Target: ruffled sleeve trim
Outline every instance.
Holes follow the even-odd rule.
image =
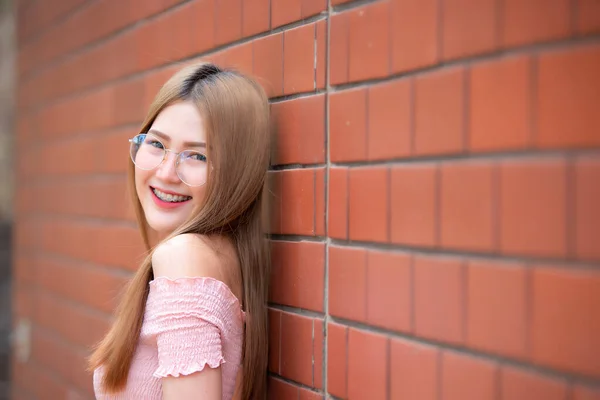
[[[194,373],[203,371],[206,366],[213,369],[219,367],[227,361],[221,356],[218,360],[206,360],[201,362],[187,363],[183,365],[179,365],[159,366],[153,374],[154,377],[159,378],[165,378],[169,376],[175,377],[184,376],[190,375]]]

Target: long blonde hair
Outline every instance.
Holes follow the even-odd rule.
[[[243,292],[241,301],[247,314],[244,341],[242,399],[266,399],[268,348],[267,306],[270,269],[268,243],[263,231],[264,221],[263,209],[265,180],[269,162],[269,107],[268,100],[262,87],[253,80],[232,70],[224,70],[212,64],[201,64],[183,68],[167,81],[157,95],[142,126],[142,133],[147,131],[161,110],[176,101],[191,100],[197,105],[207,125],[207,156],[212,167],[207,181],[204,204],[185,223],[168,237],[186,233],[226,236],[235,244],[241,272]],[[127,286],[116,313],[116,320],[103,340],[99,343],[90,359],[90,369],[102,367],[104,374],[102,385],[106,392],[116,392],[124,388],[141,330],[150,281],[153,277],[151,261],[152,253],[147,224],[135,187],[134,178],[135,166],[129,161],[129,183],[141,232],[149,253]]]

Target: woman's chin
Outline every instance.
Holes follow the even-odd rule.
[[[163,215],[148,215],[151,213],[146,213],[146,217],[149,227],[157,233],[160,238],[164,237],[168,235],[185,222],[185,219],[175,215],[171,215],[167,216]]]

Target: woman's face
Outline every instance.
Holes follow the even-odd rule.
[[[149,225],[154,230],[161,236],[168,235],[188,218],[195,207],[202,203],[205,193],[206,185],[198,186],[189,186],[181,180],[180,175],[187,181],[206,179],[207,168],[198,168],[206,160],[199,160],[198,153],[206,154],[206,134],[202,117],[197,107],[189,101],[173,103],[161,111],[148,131],[144,144],[147,154],[158,157],[162,152],[162,148],[168,149],[163,162],[157,167],[149,170],[141,169],[137,163],[141,164],[141,149],[136,159],[135,178],[136,190]],[[180,165],[176,168],[176,154],[185,150],[193,150],[179,158]]]

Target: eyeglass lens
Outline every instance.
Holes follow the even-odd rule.
[[[162,142],[155,136],[151,134],[138,134],[131,140],[130,151],[130,155],[132,160],[137,167],[144,170],[151,170],[158,167],[164,161],[166,157],[167,150]],[[191,186],[200,186],[206,183],[207,169],[207,163],[206,156],[202,153],[191,150],[185,150],[177,154],[175,162],[177,175],[185,183]]]

